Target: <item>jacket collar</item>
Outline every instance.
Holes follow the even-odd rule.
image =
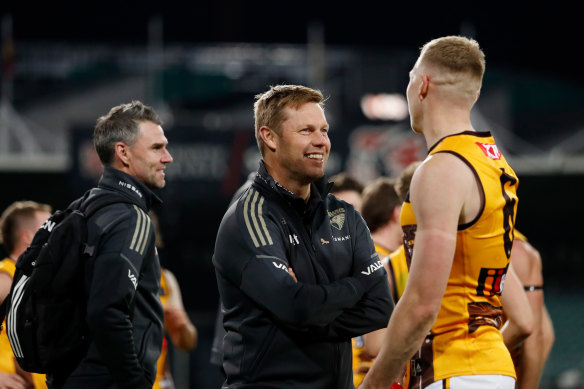
[[[148,211],[154,204],[162,203],[161,199],[142,183],[134,177],[126,173],[112,167],[106,166],[103,174],[98,184],[98,188],[106,189],[118,192],[131,199],[139,206]]]
[[[295,194],[283,186],[278,182],[268,173],[263,160],[260,160],[259,167],[254,182],[259,185],[269,189],[276,193],[293,206],[300,215],[312,215],[314,211],[324,200],[329,192],[333,184],[328,182],[325,176],[311,183],[310,196],[307,202],[306,202],[299,196]]]

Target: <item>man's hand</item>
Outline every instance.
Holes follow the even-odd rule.
[[[299,282],[298,281],[292,268],[289,267],[288,270],[288,272],[292,277],[295,283]]]
[[[165,327],[171,337],[173,344],[183,351],[189,351],[195,348],[198,338],[198,334],[194,325],[193,325],[184,309],[180,307],[168,304],[168,305],[164,307]]]
[[[16,374],[12,374],[8,373],[0,372],[0,389],[28,389],[27,382],[20,376]]]

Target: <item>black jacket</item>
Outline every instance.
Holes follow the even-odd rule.
[[[156,364],[161,350],[163,338],[163,311],[159,296],[161,271],[158,257],[154,244],[155,235],[153,225],[147,214],[152,204],[161,201],[147,187],[131,176],[113,168],[106,167],[98,186],[91,190],[90,197],[104,195],[111,191],[117,192],[130,199],[132,203],[117,203],[104,207],[88,220],[88,244],[95,247],[95,255],[86,263],[87,322],[90,332],[91,342],[87,354],[74,371],[61,378],[57,373],[52,379],[55,387],[71,388],[151,388],[156,375]]]
[[[393,306],[385,272],[376,253],[366,224],[352,206],[328,193],[328,184],[323,179],[311,184],[311,198],[307,203],[275,182],[262,163],[252,186],[227,211],[220,225],[213,258],[224,315],[225,338],[223,367],[228,377],[223,388],[319,388],[336,389],[353,388],[351,338],[386,326]],[[297,284],[286,270],[292,268],[298,280]]]

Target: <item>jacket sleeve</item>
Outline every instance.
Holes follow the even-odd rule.
[[[347,309],[327,327],[325,336],[330,340],[343,340],[364,334],[387,326],[394,305],[387,279],[387,274],[375,252],[375,247],[365,222],[359,214],[355,211],[356,226],[355,230],[353,266],[357,267],[355,271],[359,272],[363,271],[368,272],[373,279],[370,288],[359,302]]]
[[[325,326],[341,315],[345,309],[350,308],[361,299],[369,286],[353,277],[347,277],[329,284],[308,284],[301,282],[296,283],[288,272],[288,263],[284,247],[288,242],[278,228],[277,221],[259,212],[253,215],[244,214],[241,204],[235,204],[227,212],[220,226],[216,242],[213,262],[219,274],[233,284],[252,301],[281,322],[296,328],[304,328],[308,326]]]
[[[149,246],[154,238],[152,224],[145,212],[138,208],[123,204],[115,204],[100,211],[101,217],[97,222],[102,224],[103,231],[96,255],[87,266],[86,277],[88,286],[87,323],[94,343],[104,363],[109,370],[119,388],[151,388],[152,384],[147,380],[137,355],[137,347],[134,337],[132,317],[138,277]]]

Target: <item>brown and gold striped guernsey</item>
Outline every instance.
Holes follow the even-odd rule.
[[[498,149],[492,136],[487,132],[473,132],[469,131],[445,137],[430,149],[429,155],[440,153],[450,153],[465,162],[473,172],[482,190],[482,204],[481,211],[474,220],[458,227],[456,249],[451,272],[438,316],[421,348],[411,361],[411,375],[410,388],[424,387],[432,382],[459,375],[497,374],[515,377],[514,366],[499,329],[501,325],[501,293],[510,258],[518,199],[516,194],[518,178]],[[416,219],[408,197],[402,208],[401,218],[408,265],[415,245]]]

